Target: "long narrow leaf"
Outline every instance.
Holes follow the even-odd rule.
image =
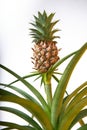
[[[40,75],[40,73],[36,71],[37,72],[32,72],[31,74],[21,77],[24,79],[30,78],[34,76]],[[21,80],[18,79],[16,80],[15,80],[8,85],[11,85]]]
[[[65,111],[65,113],[66,113],[74,107],[81,99],[82,98],[85,96],[87,97],[87,87],[85,88],[76,95],[71,101],[68,105]],[[87,104],[86,102],[85,107]]]
[[[75,118],[71,124],[69,129],[71,129],[78,121],[79,123],[79,120],[87,116],[87,109],[85,109],[79,112],[79,113]]]
[[[58,84],[59,83],[59,79],[54,75],[51,76],[55,79],[55,80]]]
[[[39,105],[40,105],[38,101],[26,92],[14,86],[6,84],[2,84],[2,82],[0,85],[7,87],[13,90],[14,90],[20,94],[24,97],[27,98],[27,99],[32,101],[38,104]],[[12,92],[12,94],[13,94],[13,93]],[[7,95],[7,94],[6,93],[6,95]]]
[[[21,98],[13,96],[2,96],[0,99],[2,101],[6,101],[16,103],[20,105],[32,113],[32,116],[33,114],[35,118],[36,117],[39,122],[40,122],[44,129],[51,130],[53,129],[49,118],[48,116],[40,106],[36,104],[31,101]]]
[[[3,126],[7,126],[13,129],[24,130],[36,130],[31,128],[33,127],[28,127],[24,126],[14,123],[7,122],[1,121],[0,120],[0,125]]]
[[[17,96],[17,95],[13,93],[3,89],[0,89],[0,96],[8,95],[13,96]]]
[[[87,81],[85,82],[78,87],[69,95],[68,96],[65,101],[63,105],[64,109],[65,108],[71,99],[75,96],[76,96],[77,92],[78,94],[80,90],[81,91],[83,89],[85,89],[83,88],[87,86]]]
[[[62,130],[64,127],[64,130],[68,130],[73,120],[75,119],[76,115],[78,115],[82,108],[83,109],[87,103],[87,97],[85,97],[79,101],[73,108],[66,113],[64,115],[62,118],[61,122],[60,120],[61,123],[59,123],[58,130]]]
[[[35,128],[38,130],[42,130],[40,126],[39,127],[39,123],[38,125],[37,122],[33,120],[30,116],[23,112],[14,108],[6,107],[0,107],[0,110],[6,111],[14,114],[20,117],[26,121],[29,123],[27,124],[30,124]]]
[[[85,82],[81,85],[78,87],[76,88],[78,89],[76,89],[69,95],[65,98],[64,99],[61,110],[61,112],[60,116],[61,114],[60,118],[61,118],[66,110],[66,109],[69,105],[72,100],[73,98],[74,100],[74,96],[75,98],[78,93],[79,95],[79,91],[80,92],[85,89],[85,88],[87,85],[87,81]],[[85,94],[86,93],[82,94],[85,95]],[[87,90],[86,89],[86,91],[87,91]]]
[[[46,110],[49,115],[49,109],[47,104],[42,96],[30,83],[25,80],[20,76],[8,68],[2,65],[0,65],[0,67],[6,71],[14,76],[18,79],[27,87],[28,87],[29,91],[30,89],[32,93],[33,91],[33,93],[38,99],[40,101],[44,108],[44,110]]]
[[[81,47],[82,48],[78,50],[69,63],[66,68],[62,76],[61,77],[60,81],[54,95],[52,104],[52,108],[51,113],[52,113],[51,118],[53,126],[56,126],[57,120],[61,110],[63,99],[65,91],[71,75],[76,65],[83,54],[86,50],[87,48],[87,43],[86,43]]]

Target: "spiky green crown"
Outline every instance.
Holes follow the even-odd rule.
[[[52,21],[55,14],[56,13],[52,13],[49,15],[48,16],[45,10],[42,14],[39,12],[38,11],[38,16],[37,18],[34,14],[34,19],[35,19],[34,23],[30,23],[32,24],[34,28],[30,28],[31,32],[30,35],[31,33],[33,40],[34,38],[33,42],[38,43],[41,41],[52,41],[56,38],[61,38],[58,36],[53,35],[58,31],[60,30],[58,29],[54,29],[54,25],[60,20],[53,21],[55,22]]]

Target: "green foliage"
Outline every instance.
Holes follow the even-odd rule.
[[[51,14],[47,16],[46,12],[45,11],[41,14],[42,13],[38,12],[38,16],[36,16],[38,17],[34,16],[35,21],[32,23],[30,24],[34,27],[30,29],[31,31],[31,33],[30,33],[33,39],[34,39],[33,42],[37,43],[41,41],[52,41],[56,38],[61,38],[58,36],[54,36],[55,33],[61,30],[57,29],[54,29],[54,25],[55,26],[58,21],[59,23],[59,20],[53,22],[52,19],[53,21],[54,13],[51,13]]]
[[[1,65],[0,64],[1,69],[2,69],[17,78],[17,80],[13,81],[12,82],[8,84],[4,83],[0,83],[2,87],[0,90],[0,101],[3,102],[8,102],[17,104],[21,106],[27,110],[31,115],[21,110],[14,106],[14,108],[10,107],[5,104],[5,106],[1,105],[0,110],[3,111],[9,112],[14,114],[21,118],[27,122],[27,125],[22,125],[11,122],[11,120],[7,121],[0,121],[0,125],[6,127],[1,129],[4,130],[10,129],[27,130],[67,130],[71,129],[78,121],[81,124],[82,119],[87,116],[87,109],[85,108],[87,105],[87,81],[86,81],[75,89],[71,94],[67,94],[67,96],[65,96],[67,86],[74,69],[81,57],[87,49],[87,43],[85,43],[80,49],[68,55],[61,59],[52,66],[47,72],[43,74],[36,72],[34,72],[26,76],[22,77],[17,74],[5,66]],[[43,82],[47,98],[46,100],[37,89],[30,82],[25,79],[30,78],[34,78],[32,77],[36,77],[35,81],[36,80],[40,80],[41,78],[41,85]],[[71,57],[70,61],[66,67],[63,73],[58,73],[56,69],[65,61]],[[16,83],[21,82],[28,89],[34,94],[32,95],[30,94],[26,91],[20,89]],[[57,83],[57,86],[55,91],[53,95],[52,93],[51,88],[52,87],[51,80],[53,77]],[[42,16],[39,12],[38,14],[40,20],[41,19],[43,23],[45,21],[44,20],[47,16],[44,11],[44,17],[42,20]],[[77,130],[87,130],[87,126],[84,122],[81,127]],[[47,20],[51,21],[51,20],[54,15],[52,13]],[[62,78],[58,79],[57,74],[61,75],[61,77]],[[38,23],[38,17],[34,16],[37,21]]]

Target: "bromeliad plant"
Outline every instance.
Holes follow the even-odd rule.
[[[8,68],[2,65],[0,65],[1,68],[17,78],[18,79],[8,84],[4,83],[1,83],[0,85],[3,86],[0,91],[0,101],[2,102],[6,102],[15,103],[21,106],[31,113],[31,115],[21,110],[20,110],[14,106],[14,108],[6,105],[1,105],[0,108],[1,111],[6,111],[14,114],[25,120],[27,123],[27,125],[22,125],[15,123],[11,122],[11,120],[7,121],[2,121],[1,120],[0,125],[6,127],[2,129],[4,130],[10,129],[26,130],[69,130],[78,122],[79,122],[81,126],[78,130],[86,130],[87,128],[87,124],[84,123],[83,119],[87,114],[87,108],[84,106],[87,106],[87,81],[86,81],[78,87],[70,94],[67,93],[66,89],[72,73],[76,65],[80,59],[81,57],[87,49],[87,43],[86,43],[78,50],[69,54],[63,58],[61,60],[58,55],[59,50],[56,46],[57,42],[53,40],[60,37],[53,35],[60,29],[54,29],[54,25],[60,20],[58,20],[54,22],[52,20],[54,16],[54,12],[49,15],[44,11],[42,14],[38,11],[38,17],[34,16],[35,20],[34,23],[30,23],[34,26],[29,30],[31,30],[31,34],[35,43],[33,50],[33,58],[32,56],[34,67],[36,71],[26,76],[22,77],[17,74]],[[34,76],[38,76],[35,78],[41,80],[41,86],[43,83],[46,96],[46,100],[42,95],[36,88],[36,87],[26,80],[27,78],[34,77]],[[57,69],[62,63],[68,59],[69,58],[71,58],[70,62],[67,65],[63,73],[59,73]],[[20,82],[19,81],[25,85],[33,94],[34,96],[24,90],[21,90],[21,88],[17,87],[17,82]],[[52,79],[53,77],[57,84],[56,90],[52,94],[52,87],[54,87],[54,83],[52,83]],[[57,75],[60,74],[62,78],[58,79]],[[9,88],[10,89],[5,89],[5,88]],[[10,91],[13,90],[15,91]]]

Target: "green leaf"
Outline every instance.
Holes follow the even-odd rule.
[[[48,17],[46,21],[47,24],[48,22],[48,24],[52,22],[53,16],[54,18],[55,13],[51,13]]]
[[[71,75],[76,65],[83,54],[86,50],[87,48],[87,43],[85,43],[76,53],[71,60],[67,66],[62,76],[61,77],[60,81],[57,88],[56,89],[53,99],[51,113],[52,113],[51,118],[53,126],[55,127],[57,122],[58,117],[61,111],[63,99],[65,91]],[[58,62],[57,65],[58,67]],[[65,60],[64,58],[63,60]]]
[[[59,79],[54,75],[51,76],[56,80],[56,82],[60,83],[59,82]]]
[[[53,130],[50,120],[48,116],[42,108],[38,105],[32,102],[32,101],[17,97],[13,96],[1,96],[0,99],[2,101],[12,102],[20,105],[26,109],[30,112],[33,113],[31,114],[35,116],[33,117],[36,117],[39,122],[40,122],[44,129],[51,130]]]
[[[53,36],[53,34],[61,30],[57,29],[54,29],[53,31],[52,29],[51,36]]]
[[[36,34],[32,33],[31,36],[32,34],[32,38],[37,39],[39,41],[44,40],[44,39],[43,35]]]
[[[75,51],[73,52],[70,54],[69,54],[63,58],[59,60],[52,66],[50,71],[52,72],[50,73],[53,73],[59,65],[60,65],[69,58],[77,53],[79,51]]]
[[[37,36],[37,34],[40,36],[42,36],[43,33],[42,30],[37,28],[38,29],[32,29],[31,27],[30,31],[31,29],[31,35],[33,35]]]
[[[87,116],[87,109],[85,109],[79,112],[79,113],[72,122],[69,129],[71,129],[78,121],[79,123],[79,120]]]
[[[31,128],[33,127],[28,127],[24,126],[14,123],[7,122],[1,121],[0,120],[0,125],[3,126],[7,126],[13,129],[24,130],[36,130]]]
[[[14,114],[20,117],[26,121],[30,124],[32,125],[32,127],[36,128],[38,130],[42,130],[40,126],[39,127],[39,123],[38,125],[37,122],[33,120],[30,116],[23,112],[14,108],[6,107],[0,107],[0,110],[6,111]]]
[[[83,89],[85,92],[84,88],[85,89],[87,85],[87,81],[85,82],[78,87],[69,95],[67,94],[68,95],[63,102],[61,110],[60,118],[61,120],[61,118],[64,114],[64,112],[66,112],[67,107],[70,105],[71,101],[75,101],[72,99],[74,99],[79,96],[78,95],[79,93],[81,98],[82,95],[80,93]],[[82,94],[85,95],[85,93]],[[76,102],[78,102],[77,100]],[[86,91],[87,91],[87,90],[86,89]],[[76,103],[75,102],[75,104],[76,104]]]
[[[87,98],[87,87],[82,90],[74,97],[73,98],[68,104],[66,107],[64,114],[71,110],[82,98],[86,96]],[[85,107],[87,104],[86,102]]]
[[[39,102],[26,92],[21,89],[17,88],[17,87],[6,84],[2,84],[2,82],[0,85],[2,85],[11,89],[12,90],[14,90],[20,94],[27,99],[32,101],[38,104],[39,105],[40,105]],[[6,93],[3,95],[7,95],[8,94],[9,96],[9,93],[13,95],[19,96],[18,95],[12,92],[7,92],[6,90]],[[1,91],[1,96],[3,94]],[[5,92],[5,91],[4,91],[4,92]]]
[[[17,96],[17,95],[13,93],[3,89],[0,89],[0,96],[7,95],[13,96]]]
[[[32,72],[32,73],[22,77],[23,79],[30,78],[34,76],[40,75],[40,73],[36,71],[34,72]],[[15,80],[9,84],[7,85],[11,85],[21,80],[18,79],[16,80]]]
[[[52,28],[53,28],[55,24],[59,22],[59,20],[57,20],[53,22],[52,21],[50,29],[52,30]]]
[[[87,87],[85,87],[84,89],[80,90],[80,92],[78,92],[75,96],[75,97],[72,97],[72,100],[69,101],[64,111],[61,112],[62,113],[62,115],[60,115],[60,122],[62,122],[64,120],[64,118],[67,118],[67,121],[65,120],[65,122],[63,122],[63,125],[64,125],[64,123],[67,125],[66,127],[72,124],[71,123],[74,117],[73,116],[75,114],[75,116],[78,116],[76,115],[76,110],[75,113],[74,112],[72,113],[73,115],[70,117],[70,115],[67,114],[74,109],[74,107],[79,103],[80,103],[80,101],[83,99],[83,97],[86,97],[87,98],[86,94],[87,95]],[[84,106],[87,106],[87,102],[85,102]],[[79,112],[79,109],[77,109],[77,112]],[[68,96],[65,101],[67,100]],[[84,100],[83,101],[84,102]],[[82,106],[82,104],[81,105]],[[65,116],[67,116],[65,117]],[[79,106],[80,107],[80,106]],[[67,115],[68,115],[68,116]],[[68,117],[69,117],[69,118]],[[69,120],[69,121],[68,120]],[[68,121],[68,122],[67,121]],[[67,124],[68,123],[68,124]],[[70,123],[70,124],[69,124]]]
[[[52,40],[56,38],[60,38],[60,36],[52,36]]]
[[[45,109],[48,114],[49,114],[49,109],[47,104],[44,99],[40,93],[40,92],[37,91],[33,86],[34,85],[32,85],[20,76],[8,68],[2,65],[0,65],[0,67],[6,71],[14,76],[19,80],[30,90],[31,90],[32,93],[38,98],[44,109],[44,111]]]
[[[33,80],[35,81],[41,78],[41,75],[38,76],[38,77]]]
[[[42,15],[39,11],[38,14],[38,18],[41,23],[44,24],[45,20],[44,18],[46,18],[44,16],[44,12]]]
[[[76,130],[87,130],[87,124],[85,124],[85,125],[81,127],[78,129]]]
[[[85,82],[78,87],[69,95],[68,96],[65,101],[63,105],[63,106],[65,109],[67,105],[73,97],[75,97],[78,92],[79,94],[79,90],[80,91],[83,89],[85,89],[83,88],[87,86],[87,81]]]
[[[79,113],[81,110],[82,109],[87,105],[87,97],[82,98],[72,109],[70,109],[67,113],[66,112],[62,118],[62,121],[61,119],[58,127],[58,130],[62,130],[64,127],[64,130],[68,130],[72,122]]]
[[[45,10],[44,9],[43,16],[44,22],[47,18],[47,15]]]

